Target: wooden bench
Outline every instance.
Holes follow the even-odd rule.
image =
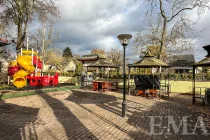
[[[208,88],[204,87],[195,87],[195,89],[198,88],[200,89],[198,93],[199,94],[195,94],[194,99],[196,103],[196,99],[201,99],[202,100],[202,104],[204,107],[205,103],[205,93],[204,94],[203,96],[202,93],[202,89],[205,88],[205,91],[206,93],[206,89]]]
[[[205,103],[205,96],[195,96],[195,101],[197,99],[201,99],[202,100],[202,104],[204,107]]]
[[[169,84],[166,85],[162,85],[160,86],[160,90],[156,91],[159,93],[159,99],[160,99],[162,95],[167,95],[169,98],[171,90],[171,85]]]

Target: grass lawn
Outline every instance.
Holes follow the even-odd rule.
[[[192,94],[192,81],[169,81],[169,83],[171,86],[171,92],[184,93]],[[29,90],[19,91],[11,93],[1,93],[1,90],[0,93],[0,100],[4,100],[6,99],[20,97],[33,95],[37,95],[38,93],[35,91],[36,89],[32,90]],[[68,91],[68,90],[80,88],[80,86],[65,86],[61,87],[56,87],[40,89],[46,93],[50,92],[63,91]],[[206,87],[204,88],[202,88],[202,94],[204,94],[205,89],[206,88],[210,87],[210,82],[196,82],[196,87]],[[123,83],[121,79],[119,82],[119,88],[123,88]],[[197,88],[196,90],[196,94],[197,93],[201,92],[199,90],[201,89]],[[133,81],[132,79],[131,83]],[[135,85],[130,85],[133,86]]]
[[[171,86],[171,92],[184,93],[190,93],[191,95],[192,91],[192,83],[193,85],[192,81],[173,81],[175,80],[171,81],[173,80],[169,81],[169,83]],[[202,94],[204,94],[205,89],[206,88],[210,88],[210,82],[196,82],[196,87],[206,87],[204,88],[202,88]],[[119,82],[119,88],[123,88],[123,83],[121,79]],[[201,89],[197,88],[196,91],[197,93],[201,92],[199,90]],[[131,84],[132,84],[133,80],[131,80]],[[160,82],[163,83],[163,82],[164,81]],[[130,85],[133,86],[134,86],[134,85]]]
[[[4,100],[6,99],[20,97],[33,95],[37,95],[38,93],[34,90],[29,90],[27,91],[21,91],[13,93],[9,93],[3,94],[5,93],[0,94],[0,100]],[[41,90],[45,93],[60,91],[68,91],[68,90],[80,88],[80,86],[71,86],[69,87],[58,87],[50,88],[42,89],[38,89],[36,90]]]

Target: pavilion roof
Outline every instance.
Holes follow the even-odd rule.
[[[152,67],[161,67],[159,66],[165,67],[169,67],[168,64],[167,64],[164,62],[158,59],[153,56],[146,56],[137,62],[132,64],[128,64],[128,67],[143,67],[147,68]]]
[[[84,56],[76,58],[78,61],[95,61],[99,59],[98,55],[84,55]]]
[[[195,66],[210,66],[210,45],[207,45],[202,47],[207,51],[207,54],[205,58],[200,61],[193,64]]]
[[[106,59],[100,59],[94,63],[88,65],[87,67],[104,67],[115,68],[119,68],[119,66],[116,66],[111,63],[111,62]]]
[[[206,57],[200,61],[195,63],[195,64],[192,65],[197,66],[210,66],[210,56],[209,56],[207,57]]]

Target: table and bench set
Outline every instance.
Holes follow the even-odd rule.
[[[93,82],[92,89],[95,91],[117,91],[118,89],[118,82],[116,81],[93,81],[92,84]]]
[[[167,83],[161,84],[159,76],[155,75],[136,75],[134,78],[135,87],[135,91],[134,95],[138,95],[147,97],[151,96],[152,98],[155,97],[159,97],[159,98],[163,95],[167,95],[169,98],[170,91],[171,93],[171,88],[170,84],[165,84]]]

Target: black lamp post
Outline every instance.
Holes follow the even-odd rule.
[[[125,48],[129,43],[129,42],[132,37],[132,35],[128,34],[120,34],[122,35],[118,35],[118,37],[117,37],[122,45],[124,50],[123,61],[123,95],[122,110],[122,117],[125,117],[126,113],[126,95],[125,90],[126,92],[126,85],[125,87],[126,81],[126,77],[125,62],[125,52],[126,48]]]

